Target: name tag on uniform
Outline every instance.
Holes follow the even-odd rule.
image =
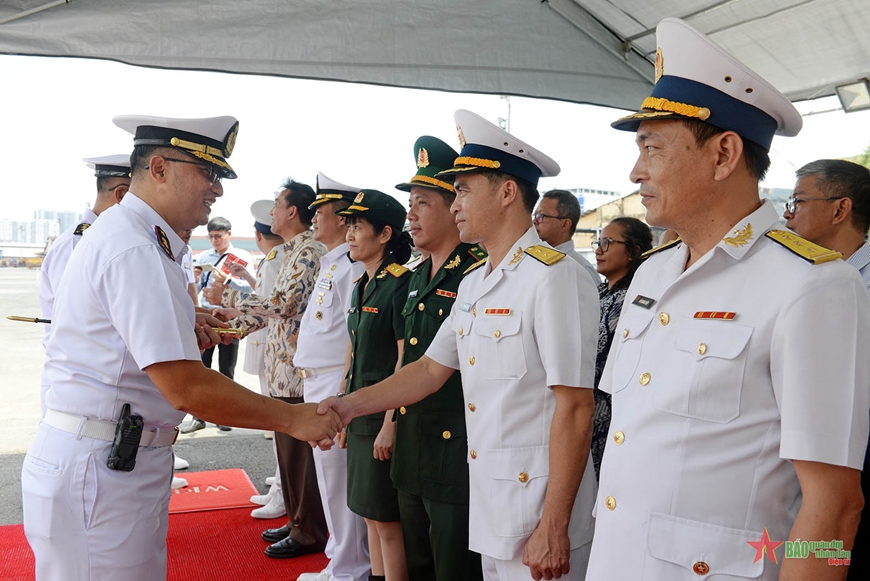
[[[466,302],[461,305],[460,310],[464,311],[465,312],[470,312],[471,310],[471,303]]]
[[[374,307],[371,307],[363,306],[362,309],[363,312],[372,313],[378,313],[378,308]]]
[[[455,299],[456,297],[456,293],[454,292],[444,290],[440,289],[436,289],[436,295]]]
[[[408,296],[409,298],[413,298],[417,296],[418,294],[418,290],[416,289],[412,291],[411,291]]]
[[[331,290],[332,288],[332,280],[320,279],[317,284],[318,288],[320,288],[326,290]]]
[[[632,304],[639,306],[645,309],[649,309],[655,304],[656,300],[642,295],[638,295],[632,302]]]

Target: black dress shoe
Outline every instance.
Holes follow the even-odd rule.
[[[272,543],[276,543],[289,537],[290,533],[290,526],[288,524],[278,528],[266,529],[261,536],[263,540]]]
[[[180,428],[180,433],[186,434],[194,432],[205,428],[207,426],[203,420],[197,418],[193,418],[193,420],[188,424]]]
[[[232,429],[233,428],[229,426],[219,425],[219,424],[215,426],[221,431],[231,431]]]
[[[265,555],[272,558],[293,558],[314,553],[322,552],[324,548],[320,548],[315,545],[306,546],[289,537],[284,539],[269,546],[265,551]]]

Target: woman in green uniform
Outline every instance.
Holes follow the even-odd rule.
[[[374,384],[392,375],[400,365],[403,349],[404,323],[402,309],[407,298],[409,271],[403,265],[411,255],[411,238],[403,229],[407,211],[391,196],[375,190],[362,190],[349,208],[336,213],[347,217],[348,227],[347,239],[352,259],[365,264],[365,272],[355,285],[349,312],[350,353],[345,393],[350,393]],[[385,414],[379,413],[354,419],[346,429],[346,445],[348,449],[348,506],[354,512],[364,517],[367,522],[373,579],[384,576],[389,581],[406,581],[407,577],[397,495],[390,478],[390,461],[395,431],[394,413],[392,409]]]

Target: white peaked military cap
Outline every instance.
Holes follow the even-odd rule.
[[[553,159],[469,110],[457,110],[454,116],[457,128],[461,150],[454,163],[454,167],[441,172],[435,177],[447,177],[453,174],[491,170],[498,170],[526,180],[536,186],[540,177],[557,176],[560,172],[560,167]]]
[[[316,198],[309,208],[310,209],[324,203],[340,200],[344,200],[352,203],[359,192],[361,188],[345,185],[334,180],[319,172],[317,176],[316,186]]]
[[[275,204],[274,200],[258,200],[253,203],[250,208],[251,213],[255,220],[255,229],[265,234],[274,234],[271,230],[272,221],[271,210]]]
[[[611,124],[614,128],[634,132],[643,120],[677,118],[697,119],[725,130],[730,130],[768,150],[774,134],[786,136],[796,136],[802,127],[802,118],[790,101],[779,91],[704,35],[680,19],[667,17],[657,26],[657,45],[654,88],[651,95],[642,102],[641,111],[622,118]]]
[[[134,135],[134,146],[143,145],[152,145],[172,147],[184,153],[198,158],[217,168],[220,172],[221,177],[232,179],[238,177],[227,161],[233,151],[238,133],[239,123],[234,117],[227,116],[193,119],[188,119],[133,115],[124,115],[113,118],[113,123]]]
[[[116,154],[118,155],[101,156],[97,157],[85,158],[83,160],[89,168],[95,171],[95,177],[130,177],[130,154]]]

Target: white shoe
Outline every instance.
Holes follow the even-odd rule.
[[[263,435],[265,439],[269,440],[273,440],[274,436],[274,432],[270,431],[266,431]]]
[[[263,506],[267,505],[270,501],[272,497],[269,493],[264,495],[255,495],[250,498],[250,502],[258,505]]]
[[[188,483],[186,479],[181,478],[173,476],[171,486],[172,489],[178,489],[183,488],[188,486]]]
[[[175,455],[174,462],[174,470],[181,470],[189,468],[189,462]]]
[[[251,516],[255,518],[264,519],[273,519],[285,515],[286,511],[282,495],[275,495],[270,500],[268,504],[252,511]]]
[[[271,477],[266,477],[265,482],[265,484],[270,486],[274,484],[275,482],[275,477],[273,476],[269,476]]]
[[[327,571],[324,570],[318,573],[303,573],[298,576],[297,581],[331,581],[331,577]]]

